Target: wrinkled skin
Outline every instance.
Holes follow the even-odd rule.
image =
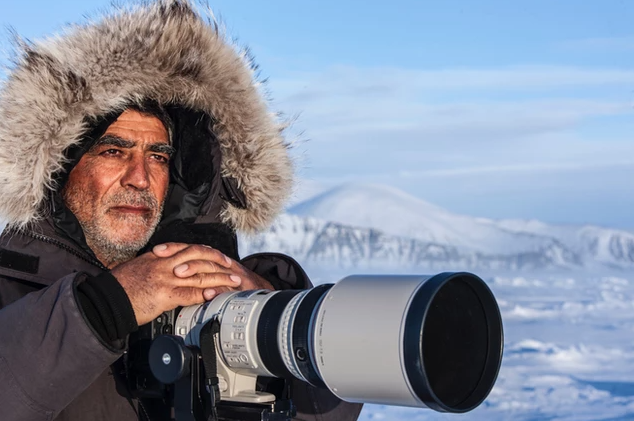
[[[100,139],[80,160],[70,173],[63,195],[66,204],[78,219],[84,231],[88,245],[104,265],[112,267],[133,257],[147,242],[154,231],[160,219],[169,181],[169,146],[168,132],[157,117],[146,115],[134,110],[126,110],[108,128]]]

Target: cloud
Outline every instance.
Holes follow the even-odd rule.
[[[326,79],[306,102],[287,96],[283,103],[295,112],[303,110],[298,124],[310,141],[303,144],[305,165],[299,174],[329,187],[344,182],[366,182],[385,183],[455,211],[496,218],[503,217],[536,218],[552,222],[585,223],[632,228],[630,210],[634,196],[634,143],[632,136],[634,108],[625,98],[613,99],[604,88],[593,90],[584,85],[569,92],[544,87],[538,93],[512,92],[496,98],[496,89],[484,90],[475,94],[452,89],[430,91],[406,87],[415,85],[406,79],[393,81],[391,90],[361,91],[354,86],[372,86],[373,81],[355,80],[336,80],[330,86]],[[335,86],[349,86],[348,90],[337,92]],[[303,86],[308,90],[312,83],[307,79]],[[615,90],[626,90],[616,84]],[[587,80],[602,80],[598,76]]]
[[[634,71],[629,69],[607,68],[590,68],[567,66],[524,65],[495,68],[454,68],[430,70],[389,67],[367,67],[333,66],[318,72],[300,72],[275,83],[276,91],[285,93],[290,101],[313,100],[320,97],[334,98],[352,96],[365,98],[370,97],[379,97],[398,93],[407,95],[422,92],[441,92],[470,91],[474,90],[491,92],[526,92],[538,90],[557,90],[584,87],[601,87],[609,85],[632,85],[634,81]]]
[[[345,182],[361,182],[366,181],[377,182],[404,183],[440,180],[445,184],[449,179],[454,181],[467,180],[474,182],[481,179],[489,181],[497,177],[503,177],[496,181],[496,185],[509,183],[513,180],[530,180],[538,184],[546,184],[565,179],[573,183],[579,182],[583,185],[594,188],[602,183],[601,179],[597,179],[597,174],[614,173],[620,177],[624,174],[634,177],[634,159],[627,159],[596,162],[574,162],[570,161],[554,162],[542,162],[518,161],[506,163],[474,165],[461,165],[455,162],[443,168],[428,168],[423,165],[418,169],[402,169],[387,166],[378,170],[363,173],[358,171],[340,175],[334,174],[322,174],[311,179],[312,182],[323,187]],[[634,189],[634,184],[629,183],[625,178],[622,183],[618,183],[620,188]],[[617,186],[616,182],[611,182],[613,186]]]
[[[425,199],[461,212],[492,217],[535,217],[553,221],[582,223],[591,222],[609,226],[631,227],[630,205],[634,199],[634,168],[634,108],[631,100],[634,72],[620,69],[599,69],[553,66],[517,66],[494,69],[469,69],[425,70],[336,67],[295,74],[285,80],[273,80],[272,89],[278,99],[276,107],[300,115],[295,126],[309,141],[297,144],[294,153],[301,153],[299,175],[327,186],[348,182],[386,183]]]
[[[578,51],[603,52],[607,50],[613,52],[617,51],[624,52],[634,50],[634,37],[630,36],[625,36],[623,37],[600,37],[580,39],[563,42],[559,44],[561,48]]]
[[[630,167],[634,170],[634,159],[629,160],[602,162],[546,162],[516,163],[504,165],[496,165],[469,167],[460,167],[432,170],[410,171],[397,171],[398,175],[405,178],[436,177],[457,177],[479,175],[483,174],[528,173],[563,172],[584,172],[594,169],[622,167]]]
[[[511,139],[528,135],[560,131],[574,127],[580,122],[589,117],[629,114],[634,114],[629,104],[597,100],[571,99],[562,99],[489,101],[485,100],[465,102],[459,101],[448,104],[421,103],[419,99],[413,99],[388,97],[383,100],[370,103],[352,97],[326,103],[318,102],[307,104],[303,113],[303,120],[310,124],[310,133],[327,136],[338,135],[338,137],[379,131],[415,135],[422,141],[426,140],[435,141],[439,137],[449,137],[454,139],[466,137],[470,139],[497,138]]]
[[[592,69],[557,66],[521,66],[487,69],[416,70],[389,68],[360,68],[337,66],[318,71],[296,73],[290,78],[275,82],[274,90],[281,99],[276,105],[301,115],[296,125],[310,141],[304,144],[306,161],[312,174],[327,172],[335,177],[386,173],[379,168],[395,169],[403,174],[419,174],[422,167],[426,176],[469,177],[477,174],[573,170],[578,167],[594,169],[597,162],[620,165],[624,157],[634,156],[634,142],[621,141],[630,134],[619,131],[613,120],[628,120],[634,113],[633,105],[622,98],[616,100],[603,92],[606,85],[632,84],[634,72],[620,69]],[[604,124],[606,128],[589,133],[588,126]],[[620,133],[615,138],[605,137],[607,131]],[[572,92],[561,87],[576,87]],[[510,91],[500,96],[499,91]]]
[[[359,171],[365,173],[378,167],[417,169],[422,165],[429,166],[433,169],[451,169],[458,163],[469,167],[488,166],[497,162],[584,162],[622,160],[623,156],[634,156],[634,143],[605,137],[597,138],[583,134],[583,126],[604,118],[627,118],[633,111],[627,106],[616,102],[580,100],[559,100],[480,102],[445,104],[422,104],[412,101],[388,99],[379,103],[333,101],[332,105],[314,104],[308,106],[299,122],[310,140],[301,146],[306,149],[305,157],[316,170],[340,169],[339,173]]]
[[[390,133],[392,138],[416,136],[419,142],[468,138],[470,140],[511,139],[573,129],[586,119],[604,116],[633,114],[634,109],[630,102],[605,97],[590,89],[605,84],[634,84],[634,71],[607,69],[592,70],[557,66],[525,66],[497,69],[451,69],[440,71],[339,67],[328,68],[321,72],[304,72],[287,79],[275,81],[272,87],[278,99],[276,107],[301,116],[298,122],[309,137],[321,142],[330,140],[337,143],[373,132]],[[496,92],[506,89],[531,91],[520,93],[506,93],[502,99]],[[573,94],[560,89],[566,86],[577,86]],[[618,92],[628,92],[628,88],[616,87]],[[475,94],[471,88],[480,90]]]

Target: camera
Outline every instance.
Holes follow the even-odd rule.
[[[158,385],[172,388],[176,420],[205,419],[212,413],[218,420],[247,419],[245,412],[257,412],[257,420],[290,420],[294,414],[292,396],[275,394],[257,390],[258,378],[300,379],[316,387],[326,387],[342,401],[428,408],[443,412],[462,413],[474,409],[487,397],[497,378],[503,352],[503,329],[499,309],[492,293],[483,280],[471,273],[459,272],[433,275],[356,275],[347,277],[334,284],[326,284],[305,290],[266,291],[262,290],[224,293],[202,305],[182,308],[154,326],[146,363]]]

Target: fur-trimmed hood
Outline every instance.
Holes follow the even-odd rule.
[[[57,188],[55,178],[66,162],[65,151],[80,142],[87,130],[87,121],[122,109],[131,102],[150,99],[163,104],[173,104],[205,112],[213,121],[213,133],[220,147],[222,158],[220,169],[223,176],[235,179],[246,200],[245,210],[226,202],[221,218],[235,229],[252,232],[266,227],[281,209],[291,190],[293,168],[286,143],[281,134],[282,128],[261,97],[251,64],[246,54],[238,52],[224,37],[213,20],[202,17],[187,0],[160,0],[129,8],[119,8],[98,22],[69,28],[60,36],[33,43],[19,42],[15,65],[0,91],[0,217],[13,227],[22,228],[47,216],[47,199],[50,191]]]

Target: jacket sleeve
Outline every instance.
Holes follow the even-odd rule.
[[[82,275],[73,274],[59,280],[48,287],[28,294],[0,310],[0,409],[2,421],[30,421],[51,420],[83,391],[123,353],[124,341],[111,346],[104,343],[87,323],[76,300],[75,288]]]
[[[326,388],[318,388],[297,379],[293,379],[291,385],[291,397],[297,409],[297,414],[294,420],[309,421],[354,421],[358,418],[363,406],[362,404],[350,403],[341,400]],[[244,266],[268,280],[277,290],[292,289],[306,289],[314,287],[301,266],[291,257],[278,253],[259,253],[242,258],[241,262]]]

